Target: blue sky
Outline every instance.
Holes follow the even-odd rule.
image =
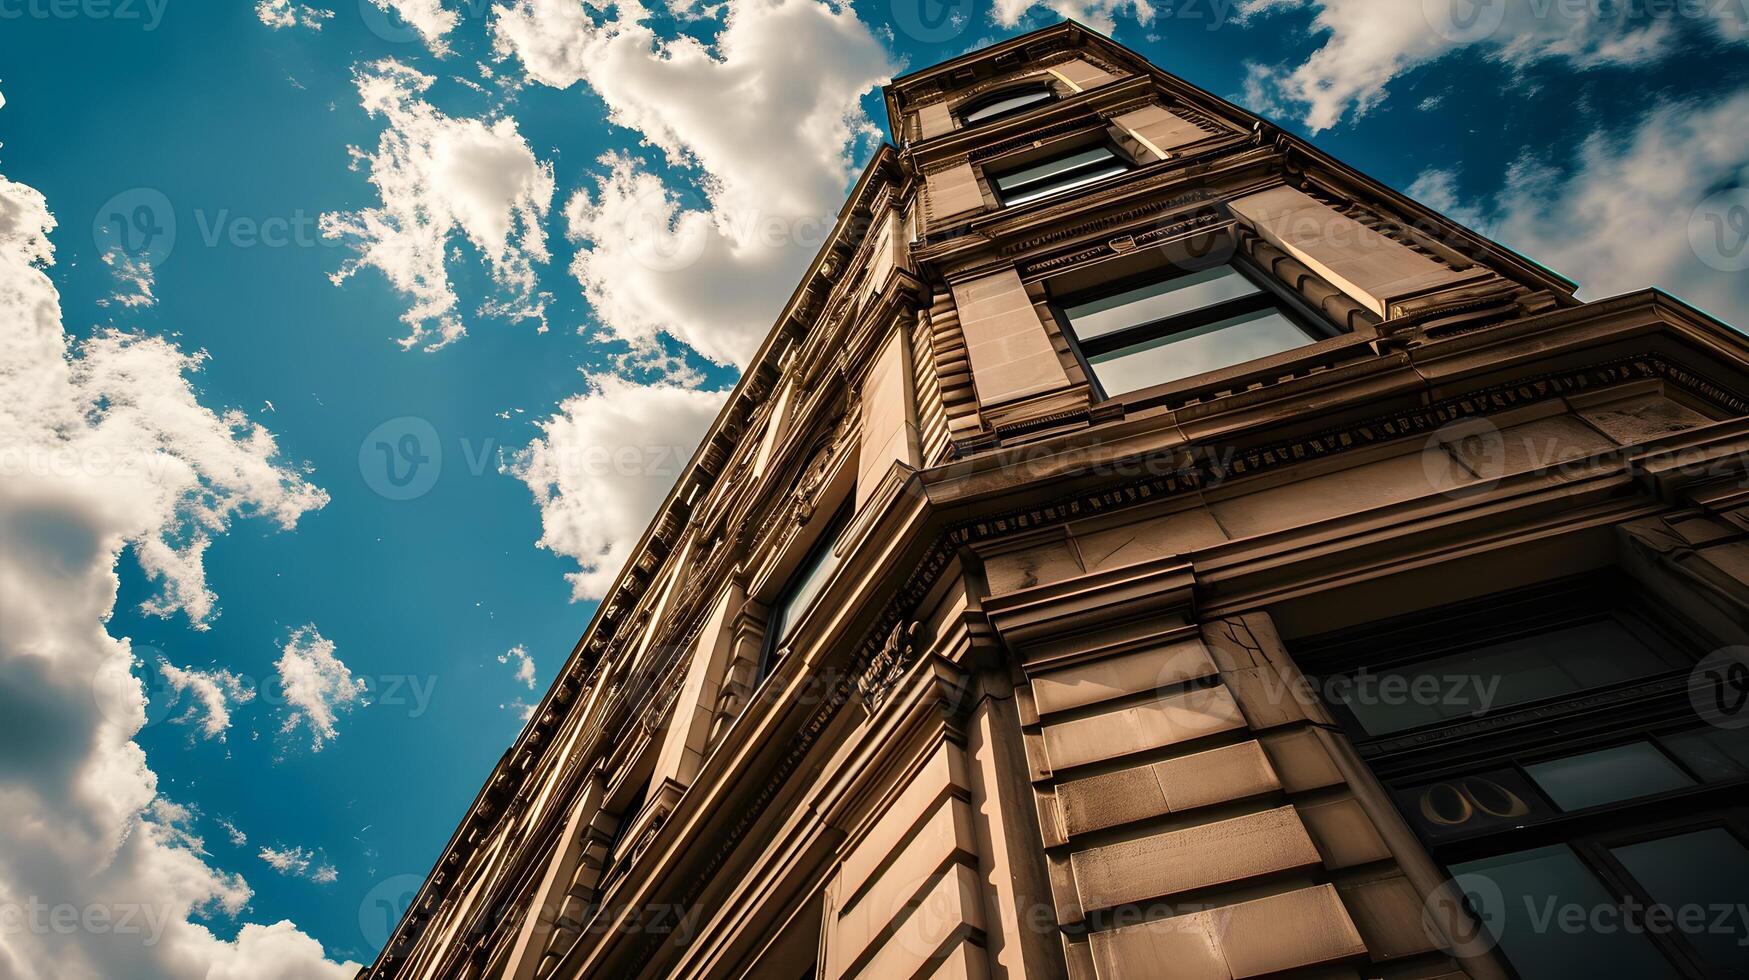
[[[1749,64],[1743,0],[1636,5],[1552,0],[1226,0],[997,2],[756,0],[586,7],[577,0],[267,0],[0,0],[0,574],[0,827],[0,972],[28,976],[351,976],[331,962],[366,961],[586,623],[616,567],[790,290],[860,166],[884,137],[883,79],[1070,15],[1104,30],[1182,77],[1266,114],[1347,162],[1456,215],[1604,296],[1657,283],[1730,321],[1748,321]],[[149,935],[102,923],[59,931],[40,907],[145,908]]]

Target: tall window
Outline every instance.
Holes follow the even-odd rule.
[[[1443,864],[1487,935],[1522,980],[1578,976],[1749,977],[1749,730],[1706,725],[1690,706],[1687,684],[1695,650],[1712,645],[1648,603],[1623,579],[1593,576],[1294,644],[1296,657],[1316,674],[1357,744],[1431,854]]]
[[[770,673],[797,623],[812,606],[840,563],[840,558],[835,552],[835,546],[851,509],[847,506],[833,517],[804,560],[793,573],[773,607],[768,621],[758,674],[760,680]]]
[[[1039,105],[1052,101],[1056,98],[1055,91],[1048,86],[1040,85],[1017,89],[1010,89],[988,95],[968,104],[959,113],[962,124],[966,126],[977,125],[1020,113]]]
[[[1054,305],[1060,323],[1070,335],[1102,391],[1109,396],[1185,378],[1294,349],[1339,333],[1320,316],[1295,310],[1292,300],[1266,276],[1235,263],[1200,270],[1134,280],[1096,292],[1069,297]]]
[[[1015,206],[1055,195],[1123,173],[1133,168],[1131,162],[1110,145],[1100,144],[1007,171],[994,173],[991,178],[1001,203],[1006,206]]]

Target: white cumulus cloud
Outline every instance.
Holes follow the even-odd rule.
[[[602,598],[674,481],[678,478],[726,397],[724,391],[703,391],[671,383],[641,384],[612,375],[591,375],[587,390],[562,402],[557,413],[538,424],[543,434],[515,456],[507,468],[531,488],[543,519],[540,546],[576,560],[580,570],[567,574],[576,600]]]
[[[282,461],[272,435],[237,412],[216,412],[202,405],[191,380],[203,361],[156,336],[104,331],[77,342],[63,329],[60,296],[49,276],[55,222],[41,193],[0,176],[0,392],[0,594],[0,804],[0,897],[41,907],[134,908],[134,930],[8,929],[0,944],[0,972],[22,978],[227,977],[348,980],[359,967],[326,962],[321,946],[290,923],[243,926],[234,941],[221,940],[200,918],[241,916],[252,893],[242,877],[212,868],[185,823],[187,811],[164,800],[135,736],[145,724],[146,699],[130,641],[108,632],[119,585],[117,562],[131,552],[157,585],[148,610],[204,623],[217,611],[200,560],[207,542],[242,517],[260,517],[286,528],[327,499],[298,468]]]
[[[1334,126],[1344,118],[1362,115],[1385,99],[1390,82],[1407,71],[1471,47],[1489,59],[1519,71],[1543,61],[1559,61],[1576,69],[1647,64],[1676,52],[1683,27],[1680,11],[1697,11],[1716,37],[1743,38],[1743,10],[1736,2],[1676,5],[1561,3],[1550,0],[1240,0],[1239,13],[1252,25],[1271,15],[1297,9],[1315,10],[1311,31],[1321,39],[1318,47],[1299,64],[1251,65],[1244,101],[1259,111],[1297,115],[1314,133]]]
[[[367,684],[362,678],[354,678],[349,668],[335,656],[335,644],[322,636],[314,625],[305,625],[293,631],[275,665],[287,707],[281,726],[282,733],[288,735],[306,727],[311,735],[311,751],[319,751],[336,736],[337,715],[365,703]]]
[[[531,81],[562,88],[585,82],[606,102],[612,122],[636,131],[702,189],[702,198],[689,201],[685,188],[670,186],[627,153],[607,154],[595,187],[577,192],[567,206],[568,232],[581,246],[572,267],[599,319],[618,337],[645,346],[664,332],[719,363],[741,364],[752,354],[833,223],[860,153],[879,135],[859,102],[895,70],[883,45],[849,7],[815,0],[728,0],[720,33],[710,47],[687,35],[660,37],[637,2],[615,4],[616,20],[582,0],[517,0],[496,8],[491,27],[498,54],[519,60]]]
[[[549,259],[543,226],[555,192],[551,165],[538,160],[511,117],[489,121],[452,118],[421,98],[436,79],[388,58],[356,69],[355,80],[365,112],[387,124],[373,153],[353,147],[354,165],[368,169],[380,206],[321,215],[323,236],[349,243],[358,253],[332,275],[337,285],[364,268],[374,268],[413,303],[402,318],[410,331],[402,346],[442,347],[466,333],[457,308],[459,301],[446,267],[459,237],[484,259],[498,296],[487,301],[480,312],[516,320],[534,320],[545,330],[547,296],[539,290],[535,268]]]
[[[1424,171],[1407,192],[1581,284],[1581,296],[1597,298],[1651,286],[1660,287],[1732,323],[1749,325],[1749,280],[1738,268],[1749,265],[1749,193],[1739,190],[1749,184],[1749,89],[1714,101],[1664,102],[1622,134],[1596,133],[1582,143],[1570,165],[1558,170],[1527,153],[1510,168],[1500,189],[1477,200],[1463,201],[1457,189],[1458,173],[1440,168]]]

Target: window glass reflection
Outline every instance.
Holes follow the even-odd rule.
[[[1618,909],[1619,903],[1566,845],[1550,846],[1462,863],[1450,867],[1455,881],[1469,897],[1476,913],[1495,938],[1516,973],[1525,980],[1580,977],[1665,977],[1677,975],[1644,934],[1620,928],[1594,929],[1592,911]],[[1619,922],[1606,913],[1600,921]]]
[[[1710,727],[1666,736],[1661,741],[1692,771],[1708,783],[1744,778],[1749,775],[1749,729],[1722,729]]]
[[[1749,887],[1749,851],[1737,837],[1725,829],[1716,827],[1613,848],[1612,853],[1648,893],[1652,901],[1673,910],[1681,933],[1710,966],[1749,971],[1749,925],[1744,922],[1744,905]]]
[[[1103,354],[1092,355],[1087,358],[1107,395],[1117,394],[1200,374],[1310,344],[1314,339],[1273,307],[1228,318],[1204,326],[1172,334]]]
[[[1259,293],[1261,289],[1231,266],[1224,265],[1154,282],[1110,296],[1064,308],[1078,338],[1088,340],[1119,330],[1186,313],[1222,302]]]
[[[817,549],[796,573],[785,596],[774,610],[768,628],[773,630],[778,646],[787,638],[794,624],[811,606],[839,563],[839,557],[834,551],[829,541]]]
[[[1641,741],[1528,765],[1526,771],[1557,806],[1569,811],[1695,786],[1694,781],[1652,743]]]
[[[1677,659],[1649,648],[1615,619],[1604,619],[1485,645],[1470,650],[1374,673],[1367,683],[1357,683],[1343,700],[1369,735],[1382,735],[1649,676],[1682,665]],[[1390,690],[1407,690],[1403,696],[1385,696]],[[1382,683],[1388,678],[1402,678],[1391,684]],[[1413,696],[1418,689],[1431,696]],[[1433,679],[1415,684],[1417,678]]]
[[[1027,106],[1052,100],[1055,96],[1049,90],[1031,90],[1006,96],[966,112],[961,119],[968,125],[984,122],[1016,111]]]
[[[1109,147],[1101,145],[1064,156],[1044,161],[1022,169],[993,177],[997,189],[1004,204],[1009,206],[1022,204],[1126,172],[1130,166]]]

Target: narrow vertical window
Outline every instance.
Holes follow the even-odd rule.
[[[760,680],[769,675],[795,626],[812,606],[840,563],[835,546],[850,512],[844,507],[833,517],[806,557],[793,573],[773,607],[768,621],[758,674]]]

